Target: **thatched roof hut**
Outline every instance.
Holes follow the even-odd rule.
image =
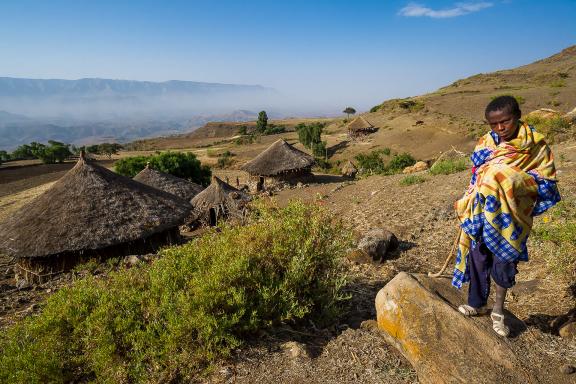
[[[172,175],[160,172],[150,167],[149,162],[144,169],[136,175],[133,179],[141,183],[172,194],[177,196],[185,200],[190,201],[195,196],[203,190],[203,187],[197,184]]]
[[[79,262],[92,258],[102,259],[107,257],[150,252],[165,244],[175,242],[179,238],[178,225],[189,215],[191,208],[188,202],[168,193],[156,189],[115,173],[103,167],[87,161],[82,154],[76,165],[44,193],[24,206],[0,225],[0,253],[19,258],[18,266],[27,279],[39,280],[71,268]]]
[[[251,200],[251,196],[239,190],[226,183],[217,177],[213,175],[211,185],[194,197],[191,201],[194,213],[201,225],[215,225],[220,218],[227,218],[229,217],[243,220],[245,215],[245,206]]]
[[[351,122],[347,125],[348,131],[350,136],[356,136],[360,135],[375,132],[376,128],[362,116],[358,116]]]
[[[279,174],[292,172],[304,169],[309,169],[314,165],[315,161],[311,155],[297,149],[282,139],[279,139],[256,157],[240,168],[253,176],[265,176],[270,177],[279,175]]]

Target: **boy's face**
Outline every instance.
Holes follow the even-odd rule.
[[[508,107],[506,109],[494,111],[490,111],[486,116],[486,119],[492,130],[494,132],[499,136],[501,140],[508,141],[512,140],[516,137],[519,125],[519,119],[511,113]]]

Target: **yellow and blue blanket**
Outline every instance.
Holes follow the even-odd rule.
[[[468,263],[469,252],[478,240],[482,239],[488,248],[500,261],[507,262],[528,260],[526,244],[532,226],[533,216],[539,215],[561,200],[556,183],[556,172],[552,154],[542,134],[537,132],[530,126],[521,122],[517,137],[509,142],[501,141],[496,133],[490,132],[480,139],[471,157],[473,165],[471,182],[463,197],[455,203],[455,207],[461,226],[460,236],[452,285],[459,288],[469,280]]]

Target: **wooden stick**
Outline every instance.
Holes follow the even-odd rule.
[[[448,265],[454,256],[454,252],[459,242],[460,237],[461,233],[461,229],[459,225],[458,228],[458,232],[451,249],[446,259],[444,264],[439,272],[435,273],[430,272],[428,273],[428,277],[435,278],[441,277],[446,269]]]

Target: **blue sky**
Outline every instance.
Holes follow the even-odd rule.
[[[360,0],[222,1],[118,1],[0,0],[0,76],[76,79],[86,77],[162,81],[171,79],[264,85],[304,102],[326,106],[339,112],[346,104],[363,110],[385,99],[421,94],[474,74],[519,66],[548,56],[576,43],[576,0],[533,1],[529,0],[485,1],[364,1]]]

